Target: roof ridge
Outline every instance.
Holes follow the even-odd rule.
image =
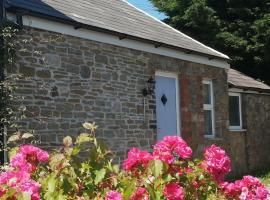
[[[163,25],[164,25],[169,28],[178,33],[183,35],[183,36],[188,38],[197,43],[212,51],[213,51],[221,56],[225,58],[230,59],[228,56],[208,46],[200,42],[185,34],[169,25],[160,20],[146,12],[141,9],[137,7],[125,0],[120,0],[126,3],[139,11],[155,20]]]

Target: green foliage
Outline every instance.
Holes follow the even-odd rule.
[[[270,80],[269,76],[270,72],[270,56],[270,2],[266,0],[254,0],[250,1],[230,0],[166,0],[149,0],[155,5],[159,11],[163,12],[169,17],[164,21],[167,23],[198,40],[229,55],[232,60],[231,66],[254,77],[265,81],[270,85]]]
[[[22,39],[17,39],[22,29],[12,22],[8,21],[4,21],[0,26],[0,154],[0,158],[3,157],[2,153],[9,150],[10,146],[3,143],[5,137],[7,139],[7,134],[11,134],[13,132],[12,136],[8,142],[11,146],[18,145],[18,140],[22,143],[32,140],[32,142],[37,142],[34,140],[34,130],[29,131],[27,132],[23,131],[21,127],[18,122],[23,119],[25,119],[27,115],[32,115],[31,111],[27,110],[26,106],[23,105],[23,101],[24,97],[14,94],[18,86],[18,82],[22,80],[30,79],[30,78],[13,71],[17,56],[18,52],[30,52],[36,55],[41,55],[41,52],[29,50],[23,47],[29,44],[32,39],[31,37]],[[4,162],[0,159],[0,163]]]
[[[104,145],[90,134],[88,133],[81,133],[73,144],[72,138],[68,136],[63,139],[64,148],[52,154],[50,158],[49,166],[41,169],[38,173],[39,181],[42,185],[42,196],[46,199],[76,199],[79,197],[83,197],[87,199],[100,199],[102,188],[108,181],[108,185],[114,177],[113,174],[119,170],[112,165],[110,158],[110,152],[105,149]]]
[[[268,170],[268,172],[258,175],[258,176],[264,185],[265,184],[269,189],[270,185],[270,173]]]
[[[15,57],[17,45],[16,44],[16,36],[19,30],[11,24],[4,21],[0,26],[0,154],[6,151],[6,146],[2,142],[6,134],[4,126],[15,127],[16,125],[12,122],[17,116],[18,110],[14,111],[14,107],[12,104],[12,100],[14,100],[13,92],[15,88],[14,84],[11,82],[19,77],[15,75],[5,76],[5,72],[8,66],[12,65]],[[0,155],[0,158],[4,156]],[[0,159],[0,163],[2,162]]]
[[[6,166],[0,174],[0,179],[5,181],[0,186],[0,199],[14,199],[25,200],[36,199],[33,195],[39,199],[54,200],[102,200],[107,199],[109,193],[113,192],[121,196],[123,200],[137,199],[154,200],[162,200],[171,199],[170,194],[176,199],[199,200],[214,200],[239,199],[228,196],[224,196],[226,193],[220,184],[221,182],[215,178],[215,173],[211,172],[208,168],[207,160],[200,160],[188,158],[180,158],[176,153],[173,162],[162,161],[153,154],[141,151],[135,148],[128,153],[128,157],[123,164],[125,170],[120,170],[119,165],[114,165],[111,159],[111,153],[107,149],[102,142],[96,139],[93,133],[97,127],[93,124],[88,123],[84,123],[85,133],[81,133],[74,141],[70,136],[63,138],[63,146],[50,154],[36,147],[29,145],[20,148],[16,147],[10,151],[11,164]],[[217,157],[217,155],[213,155],[211,159],[218,163],[218,159],[224,162],[224,158]],[[17,159],[22,162],[24,166],[21,166]],[[22,189],[27,185],[29,190]],[[254,191],[257,191],[256,185],[254,184]],[[29,164],[35,168],[28,168]],[[162,152],[165,156],[167,151]],[[260,186],[263,191],[264,187]],[[20,178],[24,175],[24,179]]]

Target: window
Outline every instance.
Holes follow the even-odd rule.
[[[204,109],[204,122],[205,126],[204,135],[207,137],[214,137],[215,133],[214,107],[213,89],[213,85],[212,81],[203,81],[203,91]]]
[[[229,121],[230,129],[235,130],[243,129],[242,128],[242,113],[241,98],[241,94],[237,93],[229,93]]]

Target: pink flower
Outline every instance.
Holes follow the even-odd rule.
[[[26,181],[30,180],[30,174],[24,171],[10,171],[8,172],[4,172],[0,174],[0,184],[10,186],[8,187],[12,187],[16,186],[17,183],[28,182]]]
[[[31,200],[39,200],[40,198],[39,189],[40,191],[40,184],[32,180],[30,180],[26,182],[21,185],[20,189],[21,191],[29,193],[31,196]]]
[[[0,197],[1,197],[6,194],[7,191],[4,189],[0,188]]]
[[[107,193],[106,192],[105,200],[122,200],[122,196],[119,192],[115,191],[111,191]]]
[[[186,169],[185,167],[185,172],[188,173],[192,173],[194,171],[191,167],[187,167]]]
[[[142,187],[138,188],[132,196],[131,196],[130,200],[150,200],[149,194],[145,188],[140,188]]]
[[[192,182],[192,186],[196,189],[197,189],[201,186],[200,185],[197,181],[193,181],[195,182]]]
[[[27,162],[26,157],[24,154],[18,153],[16,155],[11,158],[10,165],[12,167],[20,169],[20,170],[28,172],[32,171],[32,167],[33,168],[31,164]]]
[[[205,159],[203,163],[203,166],[214,176],[217,181],[221,182],[224,178],[225,175],[231,171],[231,162],[229,157],[227,156],[225,151],[219,147],[212,145],[212,146],[206,149],[204,153],[204,157]]]
[[[38,161],[43,162],[47,162],[49,157],[49,154],[45,151],[44,151],[41,149],[37,147],[30,145],[25,145],[20,147],[19,152],[23,154],[28,156],[32,156],[36,158]]]
[[[153,151],[154,158],[161,160],[169,164],[171,164],[173,163],[175,159],[175,155],[179,157],[179,158],[186,159],[191,157],[192,155],[192,151],[191,149],[183,139],[177,136],[165,136],[163,140],[158,142],[154,147],[154,153]]]
[[[269,199],[268,198],[269,193],[265,187],[260,181],[259,179],[251,176],[244,176],[242,180],[238,183],[239,186],[243,186],[247,188],[248,188],[248,195],[249,199],[263,200]]]
[[[184,192],[183,188],[176,183],[170,183],[166,185],[163,192],[165,197],[168,199],[166,200],[183,200],[184,198]]]
[[[142,151],[136,148],[132,148],[128,153],[128,158],[124,161],[123,166],[125,170],[129,170],[131,171],[139,166],[143,166],[143,167],[147,166],[148,163],[153,159],[151,154],[145,151]]]
[[[247,200],[267,200],[269,195],[269,193],[263,184],[257,178],[250,176],[244,176],[242,180],[238,180],[233,183],[224,183],[220,184],[220,188],[222,189],[226,197],[234,199]]]
[[[31,145],[25,145],[20,147],[18,153],[11,159],[10,166],[29,172],[35,171],[36,168],[39,162],[47,162],[49,157],[49,154],[45,151],[44,151],[37,147],[35,147]]]
[[[0,185],[6,186],[8,190],[10,188],[11,188],[15,189],[17,193],[13,195],[15,199],[18,192],[19,193],[25,192],[30,194],[31,196],[31,200],[39,200],[40,198],[39,189],[40,191],[40,185],[36,182],[30,179],[30,174],[24,171],[11,171],[9,172],[5,172],[0,174]],[[1,190],[0,193],[0,197],[4,195],[7,191],[5,190]]]
[[[219,187],[221,188],[224,193],[224,195],[230,198],[236,199],[238,198],[240,193],[241,193],[240,188],[236,187],[237,186],[233,183],[223,182],[224,183],[220,183]]]
[[[257,198],[261,199],[265,200],[263,199],[268,199],[269,193],[267,189],[263,186],[259,187],[257,187],[255,192],[257,197]]]

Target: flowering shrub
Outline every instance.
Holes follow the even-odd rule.
[[[179,184],[175,183],[171,183],[167,184],[164,188],[164,191],[163,192],[165,197],[169,200],[180,200],[184,199],[184,191],[183,189]]]
[[[109,191],[111,192],[107,192],[105,198],[105,200],[122,200],[122,197],[120,193],[116,191]]]
[[[49,157],[49,155],[47,152],[40,149],[31,145],[24,145],[19,148],[19,150],[16,155],[12,157],[10,162],[10,166],[24,172],[30,173],[36,170],[37,167],[40,162],[47,162]]]
[[[227,182],[221,183],[220,187],[222,188],[224,192],[227,197],[232,199],[240,197],[238,198],[241,200],[252,199],[267,199],[269,193],[259,180],[259,179],[256,178],[251,176],[244,176],[242,180],[238,180],[233,183],[229,183]]]
[[[149,153],[144,151],[142,151],[136,148],[132,148],[129,152],[128,155],[128,159],[125,160],[123,164],[123,168],[128,171],[130,171],[138,169],[140,167],[144,168],[148,166],[149,161],[153,160],[153,156]]]
[[[203,164],[205,167],[209,172],[209,173],[213,175],[217,181],[223,181],[226,174],[228,174],[231,170],[231,164],[230,159],[226,154],[224,150],[219,147],[212,145],[212,146],[206,149],[204,153],[204,158]]]
[[[224,182],[225,175],[231,171],[230,160],[223,149],[214,145],[205,149],[203,161],[192,159],[192,150],[184,140],[176,136],[168,136],[153,146],[153,154],[133,147],[129,152],[127,158],[123,163],[123,170],[120,170],[118,166],[113,164],[111,158],[111,152],[104,147],[103,143],[97,140],[93,135],[96,126],[93,124],[86,123],[82,126],[90,132],[80,134],[74,142],[71,137],[65,137],[63,141],[64,145],[62,148],[50,154],[37,147],[30,145],[24,145],[16,149],[16,153],[11,157],[9,165],[5,167],[0,174],[0,199],[4,199],[11,200],[15,199],[26,200],[37,200],[42,199],[55,200],[69,200],[73,199],[86,200],[196,200],[227,200],[266,200],[268,197],[268,192],[258,179],[251,176],[246,176],[241,180],[236,181],[232,183]]]
[[[192,156],[192,151],[190,147],[188,146],[186,142],[179,137],[175,136],[165,136],[163,140],[158,142],[154,147],[154,150],[153,155],[155,159],[158,159],[167,163],[168,164],[172,164],[175,160],[176,159],[180,158],[184,159],[189,158]],[[177,157],[174,156],[177,155]]]

